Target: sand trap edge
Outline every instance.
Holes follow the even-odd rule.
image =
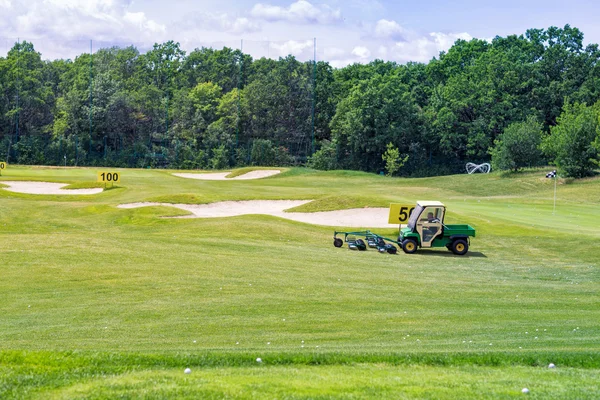
[[[105,190],[101,188],[79,189],[61,189],[70,184],[66,183],[46,182],[28,181],[0,181],[4,185],[9,186],[0,189],[16,193],[43,195],[90,195],[102,193]]]
[[[366,228],[394,228],[398,227],[387,223],[389,210],[385,208],[364,208],[306,213],[292,212],[284,211],[310,202],[313,200],[250,200],[248,201],[226,201],[204,204],[180,204],[149,202],[122,204],[116,207],[123,209],[130,209],[151,206],[175,207],[189,212],[193,215],[169,218],[221,218],[248,215],[268,215],[319,226]]]

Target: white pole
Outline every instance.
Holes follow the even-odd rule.
[[[557,183],[557,174],[555,174],[555,179],[554,196],[554,201],[553,214],[555,214],[556,204],[556,199]]]

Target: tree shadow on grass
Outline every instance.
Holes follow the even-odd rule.
[[[484,253],[470,251],[466,254],[462,256],[456,255],[449,251],[445,250],[439,250],[421,249],[414,254],[425,256],[451,257],[475,258],[488,258]]]

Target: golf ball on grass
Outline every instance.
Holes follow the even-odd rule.
[[[522,391],[522,393],[527,394],[529,393],[529,389],[527,388],[523,388]]]
[[[548,365],[548,368],[555,368],[555,364],[551,363]]]
[[[262,363],[262,359],[261,358],[257,358],[256,361],[258,363]]]
[[[189,374],[191,373],[191,369],[190,368],[186,368],[184,371],[185,374]]]

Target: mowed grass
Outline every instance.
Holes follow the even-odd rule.
[[[64,398],[204,397],[277,398],[473,398],[522,396],[521,387],[528,387],[532,398],[594,398],[600,367],[600,249],[600,180],[596,178],[559,184],[557,207],[553,214],[553,182],[540,169],[512,175],[464,175],[419,179],[399,179],[346,171],[322,172],[293,168],[277,176],[253,181],[201,181],[174,177],[167,171],[122,169],[120,185],[95,196],[57,196],[17,194],[0,189],[0,398],[21,397]],[[265,216],[248,216],[214,219],[168,219],[187,212],[168,207],[119,210],[117,204],[145,201],[196,203],[256,199],[315,199],[295,212],[385,206],[392,202],[413,203],[417,200],[440,200],[448,206],[447,223],[469,223],[478,230],[468,255],[460,258],[444,250],[421,250],[413,255],[381,255],[374,251],[356,252],[332,247],[333,227],[321,227]],[[11,167],[0,179],[65,182],[82,188],[95,180],[97,170]],[[394,237],[398,230],[373,230]],[[191,375],[182,374],[186,365],[194,369]]]

